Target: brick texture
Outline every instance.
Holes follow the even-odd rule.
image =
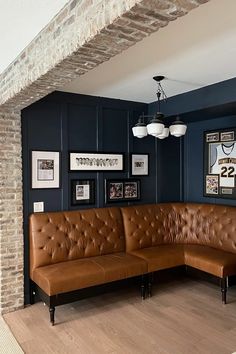
[[[22,176],[20,110],[76,78],[123,51],[170,22],[186,14],[190,11],[209,0],[71,0],[51,22],[47,25],[29,45],[0,76],[0,311],[5,312],[19,308],[23,306],[23,242],[22,219]]]
[[[20,112],[16,113],[3,111],[0,110],[0,310],[2,313],[16,309],[23,306],[23,242],[22,219],[22,179],[21,146],[21,119]]]

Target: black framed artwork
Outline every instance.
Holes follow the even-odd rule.
[[[232,199],[236,199],[236,181],[235,177],[236,169],[236,128],[230,128],[228,129],[224,129],[204,132],[204,196],[211,197]]]
[[[106,203],[115,202],[131,201],[140,200],[140,180],[138,179],[107,179],[105,183],[106,185],[106,189],[105,187],[106,193]]]
[[[124,167],[124,153],[102,153],[94,152],[96,153],[86,152],[69,152],[69,165],[70,171],[122,171]]]
[[[75,179],[71,181],[71,204],[74,205],[78,205],[95,204],[95,179]]]
[[[137,153],[138,154],[132,153],[131,156],[131,175],[134,176],[148,176],[149,172],[149,155],[147,154],[141,153],[143,154]]]

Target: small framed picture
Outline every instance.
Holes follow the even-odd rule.
[[[71,183],[71,204],[74,205],[95,204],[95,180],[93,179],[85,179],[81,180],[72,180]]]
[[[229,131],[231,132],[225,132],[221,133],[221,141],[233,141],[234,139],[234,131]]]
[[[218,195],[219,191],[219,180],[218,175],[206,175],[206,194],[217,195]]]
[[[206,134],[206,142],[215,142],[219,141],[219,132],[212,132],[214,133],[210,133]]]
[[[140,200],[140,180],[136,179],[122,179],[112,180],[108,179],[107,181],[106,179],[106,203],[113,202],[119,202],[135,200]]]
[[[49,188],[60,188],[60,152],[46,151],[31,151],[31,183],[32,189]]]
[[[144,176],[149,174],[149,155],[147,154],[131,154],[131,175],[133,176],[140,175]]]

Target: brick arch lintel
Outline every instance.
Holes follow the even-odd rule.
[[[114,56],[122,52],[147,36],[181,16],[185,15],[191,10],[209,0],[85,0],[79,1],[71,0],[62,10],[38,35],[0,76],[0,107],[10,109],[21,109],[40,99],[53,91],[59,89],[72,80],[92,69]]]

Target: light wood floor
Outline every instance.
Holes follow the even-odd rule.
[[[115,353],[124,354],[128,353],[137,354],[193,354],[197,353],[204,354],[230,354],[236,351],[236,288],[231,288],[228,293],[228,305],[221,305],[220,289],[215,285],[202,281],[179,277],[176,280],[154,286],[154,293],[152,298],[142,302],[135,289],[122,289],[115,293],[111,293],[56,308],[56,324],[53,328],[49,323],[48,308],[41,303],[30,306],[25,309],[5,315],[5,319],[25,353],[42,354],[59,353],[74,354],[78,353],[85,354]]]

